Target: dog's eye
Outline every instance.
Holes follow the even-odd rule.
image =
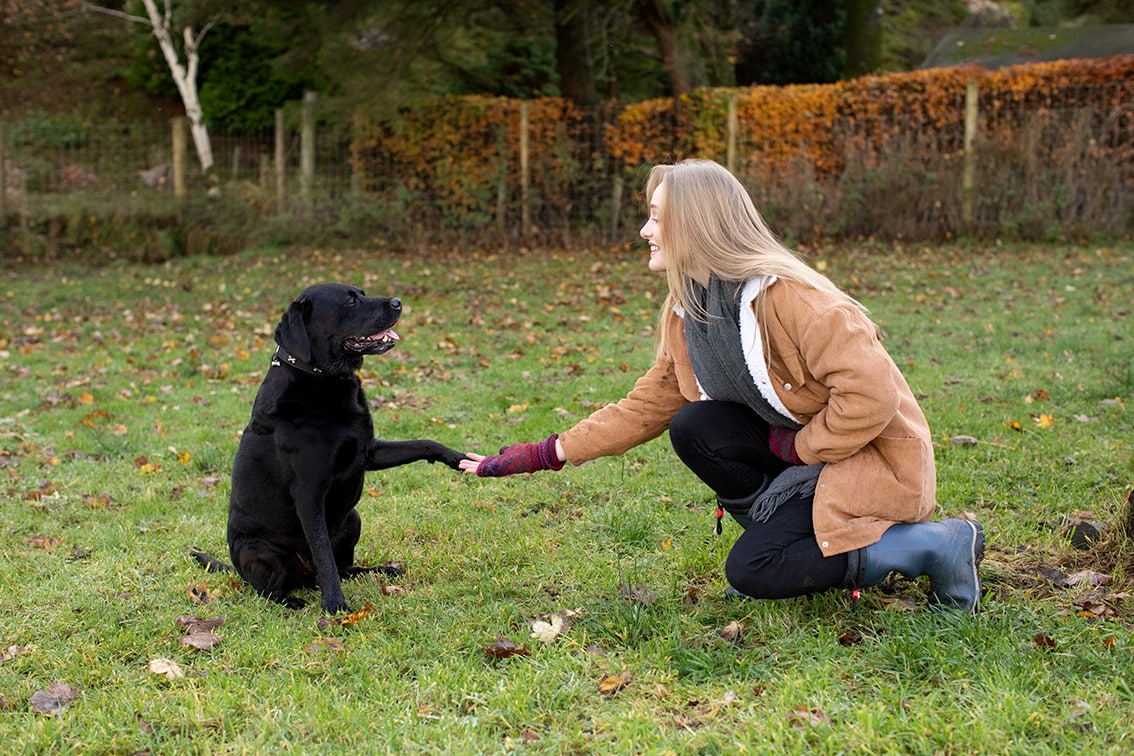
[[[356,294],[352,293],[348,295],[347,306],[353,306],[357,304],[358,298]]]

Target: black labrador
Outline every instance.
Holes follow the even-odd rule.
[[[441,462],[456,470],[465,455],[432,440],[384,441],[374,437],[373,420],[357,373],[366,355],[379,355],[391,350],[399,339],[392,329],[400,317],[402,306],[398,298],[366,297],[361,289],[343,284],[318,284],[305,289],[288,307],[275,331],[276,353],[258,392],[233,463],[227,534],[231,566],[194,548],[193,557],[210,570],[234,569],[263,596],[295,609],[305,602],[288,594],[295,589],[320,587],[325,613],[350,612],[341,589],[341,579],[377,570],[398,574],[396,568],[355,566],[353,553],[361,533],[361,519],[356,509],[362,493],[365,473],[418,461]]]

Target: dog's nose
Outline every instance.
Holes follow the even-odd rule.
[[[390,299],[390,306],[399,311],[402,307],[402,303],[400,298],[395,297]]]

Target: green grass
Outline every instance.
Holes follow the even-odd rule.
[[[541,439],[624,394],[652,360],[651,331],[664,282],[646,271],[641,250],[436,251],[413,257],[380,250],[257,250],[235,257],[91,268],[69,264],[0,268],[0,481],[0,741],[10,753],[506,752],[571,753],[1124,753],[1130,751],[1134,637],[1128,617],[1134,558],[1120,526],[1134,476],[1129,405],[1134,398],[1134,245],[1108,247],[874,248],[815,250],[814,262],[868,304],[929,417],[939,448],[939,515],[974,514],[987,527],[986,602],[974,619],[899,610],[924,598],[924,584],[896,579],[866,592],[855,607],[841,591],[783,602],[726,601],[722,568],[736,526],[715,537],[710,493],[676,460],[664,437],[624,455],[558,473],[485,481],[424,464],[371,474],[362,503],[361,562],[403,561],[404,578],[365,577],[345,584],[348,602],[372,610],[354,626],[319,627],[318,601],[296,613],[268,603],[226,576],[203,573],[186,555],[192,544],[222,555],[231,458],[271,350],[271,331],[290,298],[310,282],[341,279],[406,301],[399,349],[368,361],[362,373],[383,438],[431,437],[458,448],[488,452],[507,442]],[[179,645],[179,616],[223,617],[219,644],[204,652]],[[1104,541],[1089,552],[1071,549],[1063,525],[1073,515],[1107,524]],[[78,697],[57,717],[32,712],[31,697],[55,681],[71,685]],[[568,608],[579,613],[569,630],[549,645],[530,637],[530,621]],[[1057,587],[1047,575],[1085,569],[1110,574],[1110,585]],[[529,654],[496,660],[484,652],[501,635],[524,646]],[[147,669],[159,657],[178,662],[186,676],[171,681]],[[627,670],[633,678],[614,696],[599,692],[602,677]],[[649,603],[629,601],[623,586],[645,586]],[[1110,611],[1079,609],[1093,589]],[[745,625],[737,641],[719,634],[733,620]],[[210,589],[206,606],[190,600],[202,582]]]

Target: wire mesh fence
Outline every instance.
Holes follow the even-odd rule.
[[[172,212],[213,190],[212,207],[232,208],[238,218],[302,214],[302,230],[399,234],[455,228],[511,237],[538,234],[591,232],[612,239],[628,234],[641,215],[640,187],[649,164],[630,165],[611,152],[607,137],[617,123],[619,108],[611,106],[555,121],[536,137],[513,128],[481,127],[476,140],[449,144],[425,168],[361,138],[354,124],[324,124],[315,129],[306,148],[298,128],[253,135],[210,131],[215,167],[208,178],[188,159],[189,201],[173,202],[173,127],[168,123],[104,123],[35,118],[0,122],[0,177],[4,189],[0,217],[6,226],[60,213]],[[745,117],[718,124],[728,148],[702,148],[690,156],[689,116],[665,115],[651,126],[652,151],[663,160],[700,156],[730,164],[776,227],[797,238],[820,236],[872,236],[892,238],[934,238],[971,233],[1035,236],[1072,233],[1121,234],[1134,230],[1134,109],[1128,81],[1041,91],[980,92],[973,138],[966,146],[965,93],[958,93],[952,113],[929,128],[916,108],[841,114],[823,136],[826,159],[817,163],[813,134],[766,144],[749,137]],[[975,167],[975,186],[965,187],[966,165]]]

